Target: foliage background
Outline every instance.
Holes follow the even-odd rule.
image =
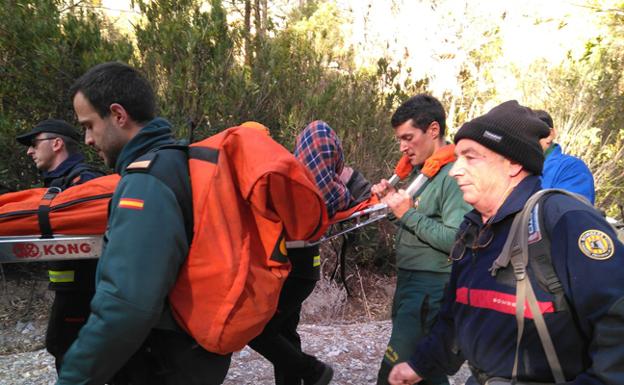
[[[579,5],[596,26],[579,50],[569,49],[563,61],[555,61],[539,58],[524,66],[509,60],[505,45],[507,28],[519,15],[503,2],[486,1],[477,6],[474,2],[445,0],[366,2],[361,20],[356,11],[346,12],[343,1],[191,0],[133,0],[135,17],[129,29],[121,30],[109,19],[101,1],[27,0],[5,0],[0,7],[0,184],[15,190],[37,185],[37,172],[13,138],[47,116],[75,121],[67,92],[73,80],[97,62],[112,60],[127,62],[141,69],[156,87],[162,115],[172,120],[178,137],[199,139],[246,120],[256,120],[270,127],[273,137],[290,149],[296,135],[310,120],[323,119],[336,129],[342,139],[348,161],[374,182],[389,175],[399,156],[388,121],[394,109],[409,96],[419,92],[431,92],[447,106],[451,133],[463,122],[485,112],[495,104],[516,97],[521,103],[550,111],[561,134],[559,141],[567,152],[583,158],[594,173],[597,187],[597,205],[612,215],[621,216],[623,164],[623,128],[624,2],[612,0],[587,0]],[[364,231],[356,245],[361,263],[377,263],[388,254],[388,232]],[[398,19],[386,29],[395,37],[380,51],[371,50],[373,38],[368,28],[383,9]],[[547,23],[565,31],[567,20],[525,14],[537,28]],[[417,62],[431,62],[429,72],[415,67]],[[417,40],[421,43],[402,47],[397,40]],[[420,24],[402,30],[406,18]],[[357,44],[352,39],[356,34],[365,37]],[[100,161],[85,148],[92,162]],[[424,40],[432,46],[429,51],[424,48]]]

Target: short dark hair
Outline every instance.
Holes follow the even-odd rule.
[[[82,93],[102,118],[107,117],[110,113],[110,104],[119,103],[136,123],[145,123],[153,119],[156,114],[156,105],[154,91],[146,78],[135,69],[125,64],[118,62],[106,62],[93,67],[75,81],[70,90],[72,100],[78,92]]]
[[[553,120],[550,114],[547,112],[543,110],[533,110],[538,119],[539,119],[545,123],[552,129],[553,127]]]
[[[393,128],[397,127],[411,119],[415,127],[425,131],[432,122],[437,121],[440,127],[440,137],[444,137],[446,126],[446,113],[441,103],[435,97],[425,94],[419,94],[410,98],[404,102],[399,107],[394,113],[391,119],[391,124]]]
[[[57,134],[56,136],[62,140],[65,146],[66,152],[67,150],[68,155],[72,155],[78,153],[79,151],[79,143],[75,140],[74,139],[64,135]]]

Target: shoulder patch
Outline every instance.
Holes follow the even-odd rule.
[[[151,151],[141,156],[127,166],[125,170],[129,172],[147,172],[151,167],[154,163],[158,156],[158,151]]]
[[[126,168],[126,170],[145,170],[149,169],[152,159],[148,160],[142,160],[133,162],[129,164]]]
[[[119,208],[123,208],[135,210],[143,210],[144,206],[144,200],[140,199],[130,198],[121,198],[119,201],[118,206]]]
[[[602,231],[595,229],[590,229],[581,234],[578,240],[578,245],[581,252],[589,258],[597,260],[605,260],[611,258],[614,253],[614,244],[612,238]]]
[[[531,244],[538,242],[542,239],[542,234],[540,229],[539,216],[539,203],[537,203],[533,209],[530,216],[528,226],[528,230],[529,234],[528,239],[528,243]]]

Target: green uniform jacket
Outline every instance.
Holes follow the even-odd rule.
[[[122,178],[111,200],[108,225],[105,235],[102,255],[99,261],[96,277],[96,292],[91,304],[91,313],[86,324],[65,356],[57,384],[102,384],[109,380],[127,361],[140,346],[154,327],[165,328],[174,327],[166,296],[174,284],[180,267],[188,255],[188,244],[182,211],[172,190],[154,176],[146,173],[128,173],[125,168],[137,158],[152,149],[174,143],[169,123],[165,119],[157,118],[150,122],[124,147],[116,163],[115,171],[121,174]],[[181,169],[179,173],[186,173],[185,177],[188,184],[188,170]]]
[[[455,240],[455,236],[465,214],[473,208],[463,201],[463,195],[456,182],[448,173],[454,163],[449,163],[442,168],[427,185],[418,199],[418,207],[409,209],[398,222],[399,227],[396,237],[396,249],[397,267],[402,269],[438,272],[450,272],[451,266],[448,257]],[[417,174],[419,170],[415,170],[413,175]]]

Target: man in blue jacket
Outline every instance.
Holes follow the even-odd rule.
[[[89,305],[95,291],[94,282],[97,260],[65,260],[48,262],[49,290],[54,291],[54,299],[49,317],[45,343],[47,351],[55,357],[55,364],[58,372],[66,351],[76,338],[79,331],[86,321],[89,314]],[[17,136],[16,140],[27,148],[26,154],[31,157],[42,177],[44,187],[55,187],[61,190],[80,184],[105,174],[86,163],[84,157],[79,150],[79,133],[67,121],[56,119],[47,119],[40,122],[28,132]]]
[[[85,384],[221,384],[229,368],[230,355],[222,356],[206,351],[176,325],[167,298],[189,251],[189,219],[192,215],[190,181],[186,154],[176,149],[152,151],[164,146],[175,144],[170,123],[164,119],[155,117],[155,97],[149,82],[134,69],[124,64],[112,62],[95,66],[76,81],[71,92],[76,115],[85,132],[85,142],[96,149],[105,162],[122,176],[110,203],[108,224],[96,277],[96,291],[91,304],[91,314],[76,340],[66,354],[59,375],[57,385]]]
[[[545,154],[545,160],[543,168],[542,183],[542,188],[561,188],[581,195],[588,199],[591,204],[595,204],[595,192],[593,175],[585,163],[580,159],[570,155],[564,154],[560,145],[554,142],[557,132],[553,124],[552,117],[546,111],[540,110],[535,110],[537,117],[549,126],[550,132],[548,136],[540,140],[540,144]]]
[[[473,373],[467,384],[487,384],[497,377],[497,384],[510,384],[514,366],[518,328],[516,317],[516,282],[502,279],[507,272],[513,278],[513,267],[509,266],[494,277],[489,269],[499,256],[507,239],[514,216],[521,210],[530,196],[541,189],[540,180],[544,156],[538,141],[549,134],[549,127],[530,110],[514,101],[509,101],[496,107],[486,114],[464,124],[455,136],[457,159],[449,174],[457,180],[465,200],[475,208],[466,215],[451,255],[454,261],[448,290],[437,321],[428,337],[419,344],[408,361],[395,366],[389,377],[390,384],[411,384],[442,373],[453,374],[467,360]],[[563,194],[552,194],[543,201],[540,209],[543,222],[531,222],[529,245],[545,236],[550,240],[550,262],[569,306],[563,306],[550,291],[537,284],[536,271],[529,266],[532,287],[561,365],[566,384],[624,384],[624,287],[624,247],[601,215],[590,206]],[[517,384],[538,383],[554,383],[553,375],[536,329],[532,312],[524,310],[524,330],[518,351]]]

